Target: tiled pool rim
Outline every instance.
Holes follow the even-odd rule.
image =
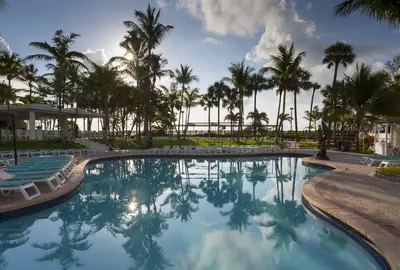
[[[249,157],[266,157],[270,156],[307,158],[313,156],[310,154],[306,154],[295,152],[255,153],[215,154],[158,154],[123,152],[116,153],[115,152],[111,155],[102,155],[92,156],[81,159],[73,171],[70,178],[76,185],[57,197],[42,201],[38,200],[36,204],[5,212],[0,212],[0,222],[30,214],[52,207],[69,199],[78,193],[83,184],[84,174],[87,167],[93,163],[101,161],[117,159],[138,158],[206,158],[236,158],[240,157],[244,158]],[[363,233],[362,228],[356,228],[347,223],[342,219],[338,217],[320,205],[315,203],[305,191],[305,187],[312,187],[315,191],[315,187],[319,182],[315,180],[325,173],[311,179],[303,184],[302,193],[303,200],[305,204],[306,209],[310,210],[318,215],[322,219],[324,215],[328,217],[332,217],[336,220],[334,222],[332,218],[324,220],[336,227],[339,225],[341,229],[347,234],[351,233],[360,241],[362,241],[373,250],[375,259],[379,258],[378,262],[386,266],[386,269],[390,269],[395,270],[400,269],[392,260],[394,254],[387,254],[390,250],[380,247],[385,244],[378,244]],[[329,162],[313,162],[311,158],[302,162],[306,165],[329,168],[334,171],[343,170]],[[345,210],[337,206],[335,207],[344,213]],[[319,200],[323,201],[322,195],[318,197]],[[356,214],[347,212],[347,215],[354,215]],[[326,203],[332,204],[325,199]],[[366,238],[370,241],[365,241]],[[308,203],[309,208],[306,207]],[[368,221],[370,224],[374,224]]]
[[[333,217],[312,205],[307,201],[303,198],[303,206],[309,215],[316,218],[329,224],[335,228],[341,231],[356,242],[363,249],[377,262],[381,269],[392,269],[386,259],[380,251],[375,247],[374,243],[371,243],[369,239],[367,239],[361,234],[348,225]]]
[[[383,230],[376,224],[352,212],[348,211],[337,205],[332,203],[321,196],[316,190],[316,188],[320,182],[330,174],[334,174],[337,172],[345,172],[348,168],[343,168],[340,164],[329,161],[316,160],[312,158],[303,158],[303,164],[330,167],[332,171],[325,172],[314,177],[302,185],[302,193],[303,205],[307,206],[307,204],[312,207],[313,210],[316,211],[332,220],[331,224],[343,226],[346,233],[350,232],[354,234],[366,244],[375,251],[375,255],[380,257],[389,269],[396,270],[400,269],[398,254],[391,248],[393,244],[400,245],[400,243],[394,243],[397,238],[388,232],[386,230],[382,237],[376,233],[374,238],[372,234]],[[390,241],[386,236],[392,236]],[[309,210],[311,208],[305,208]]]

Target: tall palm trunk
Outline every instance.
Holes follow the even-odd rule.
[[[211,106],[208,106],[208,134],[210,134],[211,130]]]
[[[240,95],[239,99],[239,124],[238,131],[237,142],[240,142],[240,140],[242,133],[242,128],[243,112],[243,89],[240,89],[239,91]]]
[[[190,114],[191,110],[190,105],[187,109],[186,125],[186,127],[184,135],[184,139],[186,139],[188,127],[189,127]]]
[[[284,115],[285,114],[286,96],[286,91],[287,93],[286,89],[284,89],[283,94],[282,114]],[[279,125],[281,129],[281,140],[283,143],[283,117],[280,122],[280,125]]]
[[[295,124],[295,132],[296,142],[300,141],[299,140],[298,135],[298,129],[297,112],[297,94],[295,90],[294,92],[294,108]]]
[[[253,112],[256,112],[257,108],[256,103],[257,105],[257,91],[254,91],[254,108]],[[254,137],[256,137],[256,132],[257,134],[256,130],[256,126],[254,124],[253,131]]]
[[[147,91],[147,95],[145,99],[145,106],[144,125],[144,133],[147,138],[147,140],[150,136],[149,126],[150,110],[150,101],[152,89],[151,88],[150,78],[147,78],[145,84],[145,90]],[[148,55],[148,59],[151,59],[151,51],[152,46],[150,45],[149,44]],[[147,73],[147,75],[150,75],[150,63],[147,63],[147,69],[146,67]]]
[[[177,134],[179,140],[180,138],[180,133],[181,123],[182,111],[184,98],[185,84],[182,84],[181,102],[181,103],[179,107],[178,118],[178,127]],[[183,123],[183,118],[182,121]]]
[[[255,112],[257,108],[257,91],[254,91],[254,110],[253,111]]]
[[[309,126],[308,131],[307,138],[308,140],[311,130],[311,126],[312,116],[312,112],[314,97],[316,89],[317,88],[313,88],[312,96],[310,105],[310,109],[309,113],[310,111],[309,120]]]
[[[332,113],[334,117],[333,122],[333,138],[334,144],[336,147],[336,119],[335,119],[337,100],[337,92],[336,85],[337,75],[339,64],[340,63],[335,63],[334,78],[333,77],[332,90],[332,98],[333,104]]]
[[[31,82],[29,82],[29,100],[31,105],[32,101],[32,96],[33,88],[32,90],[33,87]]]
[[[218,123],[217,124],[218,128],[217,135],[219,141],[220,133],[220,100],[218,97],[218,105],[217,103],[218,109],[218,115],[217,119]]]
[[[275,134],[276,132],[275,137],[276,135],[275,139],[275,143],[279,142],[278,141],[279,133],[278,123],[279,125],[279,120],[280,110],[282,98],[282,93],[279,89],[279,99],[277,115],[276,123]]]

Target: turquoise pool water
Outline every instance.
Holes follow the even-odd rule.
[[[78,194],[58,206],[30,215],[0,223],[0,269],[118,269],[157,270],[161,269],[204,270],[314,269],[367,270],[380,268],[371,255],[360,247],[354,240],[335,228],[308,215],[302,206],[301,195],[301,185],[316,174],[322,173],[325,169],[302,166],[300,158],[230,158],[209,160],[175,159],[134,159],[110,160],[91,165],[87,170],[83,187]]]

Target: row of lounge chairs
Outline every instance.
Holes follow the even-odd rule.
[[[236,146],[232,147],[228,146],[219,147],[215,146],[201,147],[195,146],[197,147],[191,146],[180,146],[174,145],[176,146],[165,146],[162,148],[152,148],[148,150],[148,153],[159,154],[157,153],[162,153],[166,154],[171,153],[181,153],[194,154],[192,153],[201,154],[226,153],[261,153],[276,152],[281,151],[280,147],[275,145],[271,146]]]
[[[18,150],[17,153],[18,157],[29,157],[50,156],[56,156],[77,155],[90,154],[94,154],[96,151],[95,149],[87,148],[77,149],[79,148],[72,148],[70,149],[53,149],[31,150]],[[14,156],[14,152],[12,151],[0,151],[0,158],[13,158]]]
[[[378,166],[378,168],[395,167],[400,167],[400,157],[398,156],[387,156],[389,157],[381,156],[364,156],[360,162],[362,164],[364,164],[370,166]]]
[[[47,183],[47,184],[53,192],[64,185],[71,175],[75,164],[73,160],[73,156],[64,156],[38,157],[35,156],[17,165],[9,166],[0,172],[0,178],[3,178],[0,182],[0,193],[6,195],[11,191],[18,191],[23,195],[26,200],[31,200],[41,195],[41,194],[35,183]],[[33,189],[29,194],[26,190]]]

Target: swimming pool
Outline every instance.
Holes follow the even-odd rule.
[[[102,161],[87,167],[84,185],[77,195],[57,206],[30,215],[0,223],[0,269],[183,269],[209,270],[264,269],[382,269],[372,256],[358,245],[354,240],[332,226],[310,217],[303,208],[301,198],[301,186],[307,180],[326,169],[302,166],[300,158],[290,157],[252,158],[182,159],[121,159]]]

